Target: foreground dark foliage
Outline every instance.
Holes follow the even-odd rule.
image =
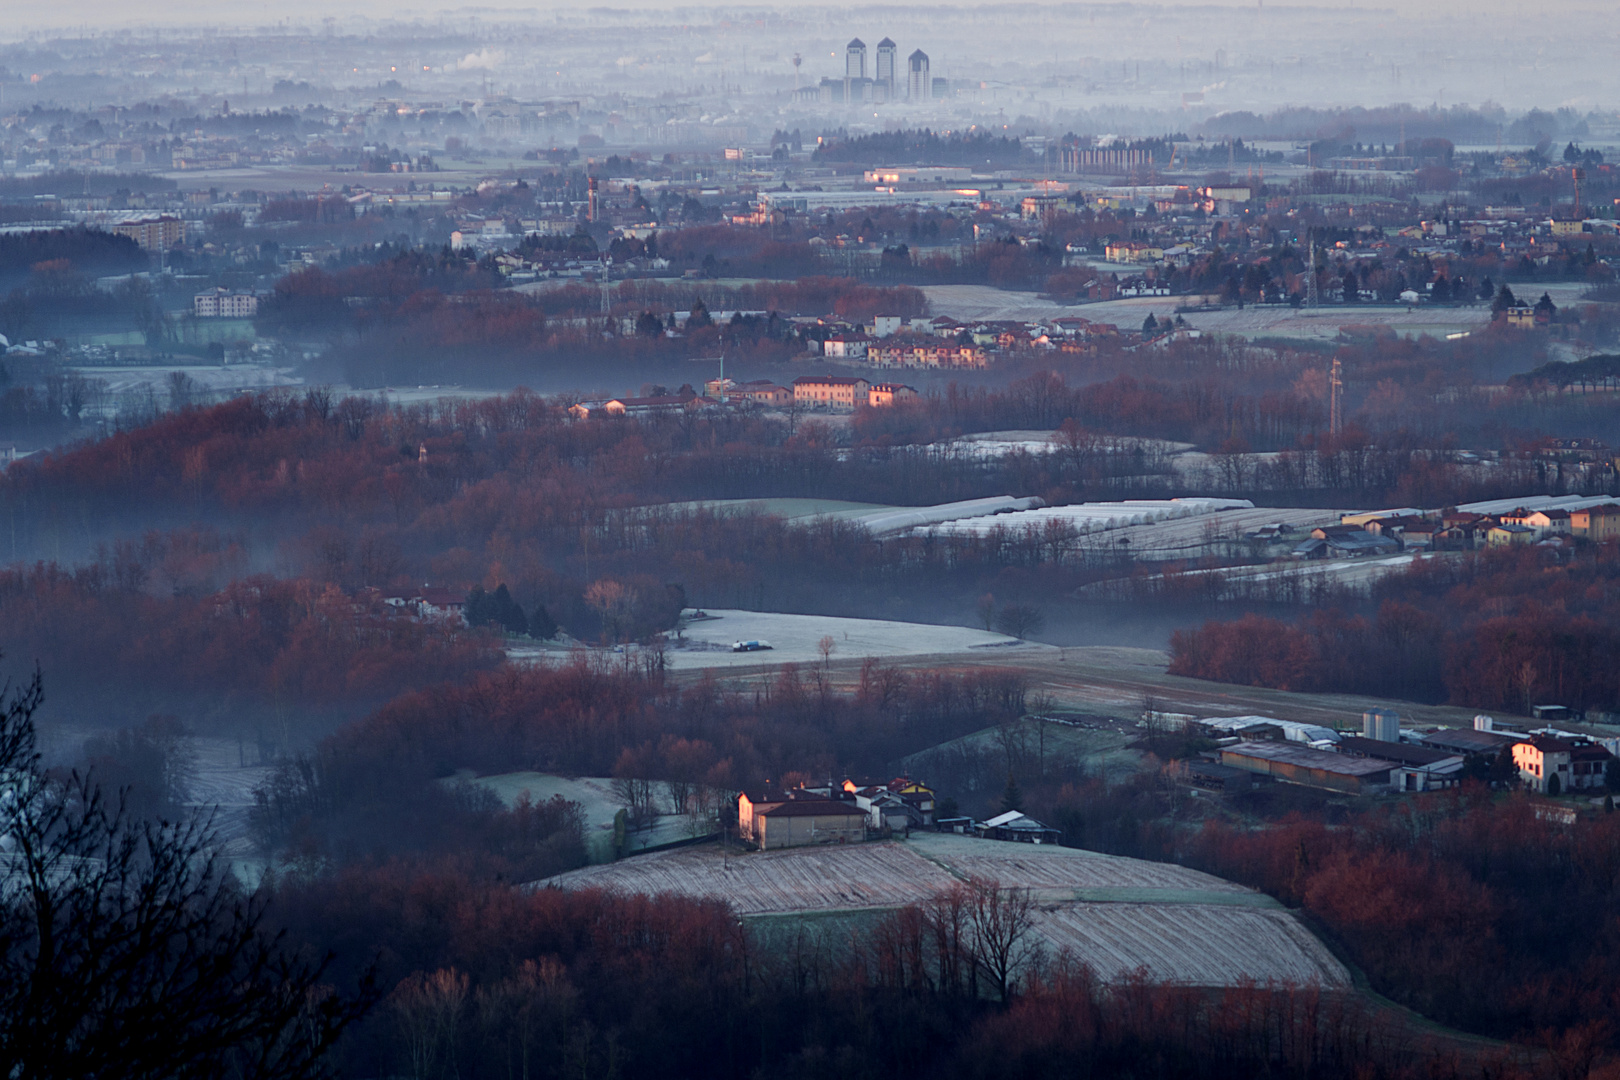
[[[243,894],[212,853],[214,839],[206,823],[195,819],[165,822],[133,821],[86,776],[50,777],[41,770],[32,718],[42,698],[39,678],[9,697],[0,724],[0,775],[5,775],[0,890],[0,1068],[11,1077],[305,1077],[321,1074],[325,1056],[344,1029],[364,1011],[370,993],[346,997],[327,984],[326,964],[302,962],[262,927],[263,898]]]

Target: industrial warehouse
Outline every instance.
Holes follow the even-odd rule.
[[[1425,733],[1403,730],[1397,713],[1377,708],[1363,713],[1361,736],[1317,725],[1260,716],[1198,718],[1183,714],[1145,713],[1144,723],[1164,729],[1209,736],[1218,747],[1174,764],[1169,774],[1187,786],[1222,795],[1248,791],[1257,783],[1277,781],[1352,795],[1421,792],[1456,787],[1468,774],[1548,796],[1600,788],[1617,766],[1620,737],[1571,725],[1522,732],[1499,729],[1490,716],[1476,716],[1473,730],[1439,728]]]

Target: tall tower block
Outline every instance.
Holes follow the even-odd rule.
[[[883,88],[882,92],[886,100],[895,100],[899,88],[897,78],[897,46],[890,38],[886,37],[877,44],[876,53],[875,82]]]
[[[914,102],[928,100],[932,95],[932,88],[929,56],[919,49],[911,54],[908,60],[907,97]]]

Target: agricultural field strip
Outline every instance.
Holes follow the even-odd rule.
[[[1015,856],[964,854],[934,845],[876,844],[758,853],[727,857],[714,850],[696,849],[655,853],[562,874],[546,883],[562,888],[598,888],[642,894],[673,893],[730,900],[741,914],[900,906],[971,876],[990,878],[1009,886],[1031,888],[1042,902],[1134,902],[1143,900],[1247,906],[1269,904],[1263,895],[1200,872],[1169,865],[1094,855]],[[974,845],[994,842],[965,840]]]
[[[655,895],[665,893],[730,901],[742,915],[880,907],[899,907],[951,886],[955,880],[942,868],[897,844],[871,844],[825,849],[796,849],[728,857],[709,849],[686,849],[640,856],[611,864],[572,871],[547,880],[544,884],[566,889],[600,888],[627,893]]]
[[[920,527],[919,534],[930,532],[945,535],[977,535],[996,528],[1021,530],[1029,526],[1043,528],[1050,522],[1068,523],[1083,532],[1107,530],[1188,517],[1202,517],[1213,513],[1223,505],[1234,508],[1249,508],[1231,501],[1191,499],[1187,500],[1141,500],[1071,504],[997,514],[993,518],[971,517],[955,518]]]
[[[1117,981],[1143,968],[1151,980],[1191,985],[1231,985],[1246,978],[1259,982],[1288,982],[1338,988],[1350,986],[1348,974],[1327,949],[1287,912],[1198,905],[1145,904],[1077,904],[1041,910],[1036,927],[1054,950],[1065,950],[1093,968],[1104,981]]]
[[[1140,888],[1190,890],[1199,892],[1249,894],[1253,890],[1200,872],[1168,864],[1114,858],[1101,855],[1072,857],[1064,855],[1019,857],[996,854],[942,853],[928,855],[961,877],[983,877],[1020,887],[1085,889],[1090,888]]]
[[[1221,540],[1240,540],[1245,533],[1273,523],[1283,523],[1305,530],[1321,525],[1339,523],[1338,511],[1303,508],[1257,508],[1225,511],[1196,518],[1158,522],[1131,528],[1129,536],[1131,550],[1162,552],[1203,547],[1208,542],[1206,528],[1213,523],[1216,537]],[[1302,531],[1298,539],[1305,539]]]
[[[1162,517],[1154,508],[1091,506],[1057,507],[999,515],[993,517],[949,522],[928,529],[953,535],[982,534],[999,527],[1015,533],[1030,525],[1042,529],[1050,519],[1071,522],[1084,534],[1127,530],[1132,551],[1166,551],[1204,547],[1213,539],[1221,541],[1241,540],[1245,533],[1272,523],[1285,523],[1300,529],[1338,523],[1338,511],[1305,508],[1235,508],[1212,512],[1183,513],[1173,517]]]

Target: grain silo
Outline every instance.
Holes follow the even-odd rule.
[[[1386,742],[1399,742],[1400,734],[1399,716],[1394,710],[1374,709],[1363,712],[1363,734],[1365,738]]]

